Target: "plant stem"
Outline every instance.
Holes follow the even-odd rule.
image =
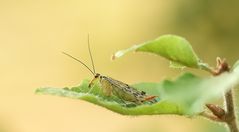
[[[223,109],[217,106],[212,104],[208,105],[206,105],[213,114],[213,116],[208,114],[205,114],[204,112],[203,116],[214,121],[221,122],[225,122],[229,128],[230,130],[230,132],[239,132],[239,128],[238,130],[236,115],[234,101],[233,92],[233,88],[231,89],[225,93],[224,98],[225,109]],[[217,76],[225,72],[230,72],[230,67],[224,58],[222,61],[222,59],[218,57],[216,60],[217,60],[217,66],[215,70],[212,70],[210,67],[208,71],[214,75],[215,76]]]
[[[225,95],[225,100],[226,112],[225,121],[227,124],[231,132],[239,132],[236,119],[236,114],[234,104],[233,94],[233,90],[232,89],[228,91]]]

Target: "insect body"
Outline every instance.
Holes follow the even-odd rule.
[[[102,87],[103,93],[107,96],[111,96],[112,94],[118,97],[124,101],[126,101],[133,102],[137,104],[141,104],[146,101],[150,101],[154,102],[156,97],[157,96],[153,96],[145,95],[147,94],[143,91],[140,91],[127,84],[120,81],[114,79],[110,77],[104,76],[97,73],[96,74],[93,80],[90,82],[89,87],[91,87],[94,81],[98,79]]]
[[[127,84],[120,81],[114,79],[110,77],[104,76],[100,74],[95,72],[94,63],[92,57],[90,48],[89,43],[89,36],[88,39],[88,47],[90,55],[93,68],[93,71],[84,63],[78,59],[64,52],[62,53],[70,57],[79,62],[87,68],[94,76],[94,77],[89,84],[89,88],[91,88],[95,81],[99,80],[100,83],[104,94],[107,96],[111,96],[112,94],[116,96],[122,100],[123,101],[127,101],[132,102],[136,104],[141,104],[148,101],[151,102],[155,102],[155,100],[156,96],[152,96],[148,95],[143,91],[140,91],[132,87]]]

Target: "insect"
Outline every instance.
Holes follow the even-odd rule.
[[[91,62],[93,70],[92,70],[84,63],[80,60],[64,52],[62,52],[62,53],[79,62],[84,66],[91,72],[94,77],[90,82],[88,87],[91,88],[95,81],[99,80],[103,93],[107,96],[109,96],[114,95],[121,99],[123,102],[126,101],[134,103],[138,105],[141,104],[145,102],[155,102],[157,96],[155,96],[147,95],[146,92],[142,91],[140,91],[129,85],[123,82],[119,81],[107,76],[105,76],[95,72],[95,68],[93,58],[91,52],[89,40],[89,34],[88,37],[88,49],[91,60]]]

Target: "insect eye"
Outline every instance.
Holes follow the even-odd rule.
[[[101,75],[99,73],[96,73],[95,78],[97,78]]]

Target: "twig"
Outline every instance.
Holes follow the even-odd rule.
[[[224,96],[225,110],[216,105],[212,104],[208,104],[206,105],[208,108],[212,113],[212,114],[205,113],[205,112],[202,114],[201,115],[211,120],[218,122],[225,122],[228,126],[230,130],[230,132],[239,132],[239,130],[237,124],[235,108],[234,104],[233,93],[233,89],[227,91]],[[224,58],[222,61],[222,59],[218,57],[217,60],[217,65],[216,70],[211,71],[211,73],[215,76],[217,76],[224,72],[229,72],[230,70],[230,68],[228,64],[225,60]]]
[[[233,94],[233,90],[229,90],[225,95],[225,99],[226,113],[226,118],[225,118],[229,128],[231,132],[239,132],[236,119],[236,114],[234,105]]]

